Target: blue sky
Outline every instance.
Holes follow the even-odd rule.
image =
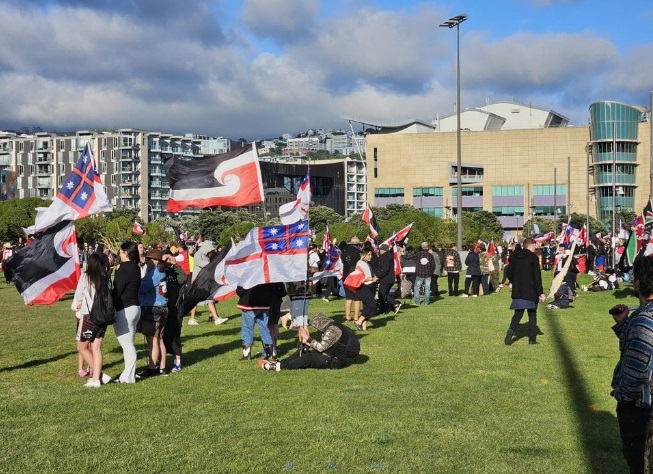
[[[644,1],[560,0],[412,2],[383,0],[4,0],[0,6],[0,129],[38,126],[46,130],[65,130],[128,127],[174,133],[197,133],[234,138],[264,139],[314,128],[347,129],[346,115],[376,122],[415,119],[429,121],[454,112],[456,31],[437,27],[442,21],[463,12],[470,16],[461,26],[461,102],[463,109],[482,105],[487,101],[512,100],[558,111],[577,125],[586,125],[588,105],[597,100],[613,100],[648,107],[653,86],[653,4]]]

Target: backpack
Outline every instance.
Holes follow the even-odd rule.
[[[345,345],[347,357],[350,358],[357,357],[360,353],[360,343],[356,335],[351,328],[341,323],[333,322],[329,326],[332,324],[339,328],[343,334],[347,335],[347,345],[339,341],[339,344]]]
[[[89,318],[96,326],[105,326],[114,324],[116,320],[114,302],[113,300],[111,284],[109,284],[109,288],[106,300],[102,297],[101,292],[97,291],[95,293],[89,314]]]
[[[400,284],[400,297],[403,298],[409,298],[413,296],[413,290],[412,286],[410,282],[407,278],[403,277],[402,278]]]

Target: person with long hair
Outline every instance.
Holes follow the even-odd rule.
[[[102,372],[103,357],[101,348],[107,325],[99,326],[92,322],[89,316],[95,294],[99,291],[103,298],[108,299],[110,288],[110,280],[105,261],[100,254],[94,253],[89,255],[86,272],[80,277],[74,296],[74,305],[82,315],[82,320],[78,330],[77,339],[77,347],[78,351],[93,370],[93,375],[84,386],[96,388],[111,381],[111,377]]]
[[[135,346],[136,329],[140,318],[141,310],[139,302],[139,291],[141,283],[140,256],[137,244],[131,241],[126,241],[121,244],[119,252],[119,265],[115,272],[113,293],[116,312],[116,321],[114,325],[114,330],[118,341],[122,349],[125,367],[123,371],[115,381],[121,383],[134,383],[137,360],[137,352]]]
[[[356,297],[362,302],[363,306],[361,314],[357,320],[353,320],[355,325],[358,330],[367,330],[367,322],[376,313],[376,303],[371,285],[378,282],[378,278],[372,272],[370,264],[373,254],[373,249],[365,245],[360,254],[360,259],[356,265],[356,269],[364,274],[363,284],[356,291]]]

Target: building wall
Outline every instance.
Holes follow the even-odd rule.
[[[556,183],[568,185],[570,212],[586,213],[589,175],[591,188],[594,184],[594,177],[588,174],[586,148],[590,140],[589,127],[564,127],[512,130],[469,132],[461,132],[461,147],[462,165],[473,163],[483,166],[484,175],[480,182],[470,180],[467,184],[483,187],[483,209],[492,211],[492,186],[524,185],[523,207],[526,219],[533,204],[532,186],[538,184],[554,185],[554,175]],[[452,189],[456,187],[455,176],[451,177],[448,171],[456,165],[457,155],[456,132],[397,134],[371,134],[367,136],[368,202],[375,206],[388,204],[375,198],[375,188],[404,188],[403,203],[412,204],[413,187],[443,186],[445,206],[455,206]],[[649,191],[650,149],[650,123],[640,123],[638,128],[637,171],[634,211],[640,213],[648,199]],[[565,214],[566,196],[560,196],[557,204]],[[597,217],[596,201],[590,200],[590,215]],[[518,227],[524,223],[522,219],[514,223]]]

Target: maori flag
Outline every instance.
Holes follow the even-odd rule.
[[[309,208],[311,201],[310,170],[310,166],[306,175],[302,181],[299,188],[296,200],[282,205],[279,208],[279,212],[281,223],[285,225],[288,225],[298,221],[306,219],[308,214]]]
[[[363,213],[362,218],[363,221],[368,224],[369,228],[369,234],[372,239],[375,239],[378,235],[379,226],[377,221],[371,209],[367,203],[366,207]]]
[[[58,300],[69,291],[75,289],[81,272],[75,229],[73,221],[68,220],[59,223],[51,227],[44,232],[36,234],[33,241],[21,249],[5,264],[7,280],[13,282],[27,305],[50,305]]]
[[[255,146],[251,145],[245,148],[234,150],[227,153],[199,159],[183,160],[174,157],[165,162],[166,173],[170,187],[170,195],[167,205],[167,212],[178,212],[188,207],[201,208],[220,206],[238,207],[263,201],[263,188],[258,157]]]
[[[217,255],[215,255],[207,265],[201,269],[190,285],[183,286],[176,304],[180,315],[186,315],[200,302],[212,299],[216,301],[221,301],[235,295],[236,285],[229,285],[224,276],[224,264],[225,258],[231,250],[233,245],[231,240]]]

